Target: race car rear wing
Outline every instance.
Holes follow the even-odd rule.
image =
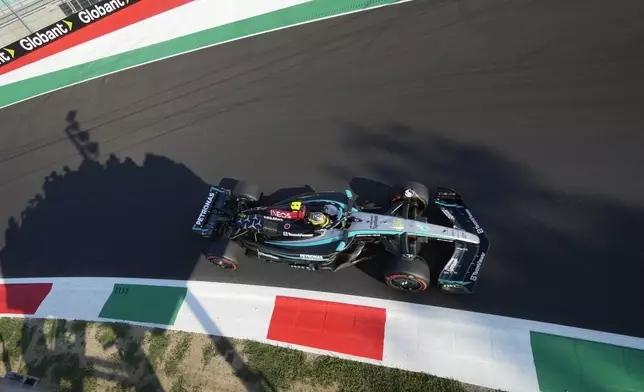
[[[192,230],[205,237],[209,237],[221,227],[225,221],[231,220],[225,215],[219,214],[230,198],[229,192],[226,189],[211,185],[208,196],[196,220],[195,224],[193,224]]]
[[[442,290],[454,293],[470,294],[474,292],[484,261],[489,249],[489,242],[485,232],[471,212],[467,207],[459,194],[449,188],[438,188],[434,202],[455,227],[478,236],[480,240],[478,244],[455,241],[455,251],[439,275],[438,282]]]

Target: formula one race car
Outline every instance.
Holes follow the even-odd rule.
[[[422,246],[430,240],[448,241],[454,244],[453,254],[439,274],[438,285],[443,290],[454,293],[473,293],[489,246],[488,240],[482,228],[456,192],[446,188],[438,188],[433,202],[451,222],[451,227],[428,223],[423,214],[430,205],[429,192],[424,185],[414,182],[406,183],[381,214],[371,213],[366,206],[358,206],[350,189],[343,192],[316,192],[306,193],[268,205],[260,202],[261,194],[258,187],[241,181],[232,190],[213,186],[192,230],[211,241],[206,254],[210,262],[220,267],[235,270],[245,255],[251,255],[262,261],[285,264],[298,268],[335,271],[369,259],[363,256],[368,246],[383,246],[389,258],[384,276],[385,283],[396,289],[411,292],[426,291],[430,281],[430,267],[419,254]]]

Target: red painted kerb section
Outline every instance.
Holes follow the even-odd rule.
[[[382,308],[346,304],[342,303],[281,296],[277,296],[268,331],[267,339],[362,357],[378,360],[382,360],[383,354],[386,317],[386,310]]]
[[[191,2],[195,0],[142,0],[142,1],[119,11],[107,17],[85,27],[76,32],[63,37],[16,60],[11,62],[4,66],[0,67],[0,75],[4,74],[24,66],[38,61],[55,54],[128,26],[178,7]]]
[[[52,283],[31,283],[29,284],[0,284],[0,314],[16,314],[33,315],[52,289]]]

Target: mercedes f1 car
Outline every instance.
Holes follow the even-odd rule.
[[[235,270],[247,254],[264,262],[282,263],[298,268],[335,271],[368,260],[365,250],[372,246],[383,246],[389,258],[383,279],[391,288],[411,292],[426,291],[430,283],[430,265],[419,255],[422,247],[431,240],[446,241],[454,244],[453,253],[440,272],[437,281],[440,289],[453,293],[472,293],[477,283],[489,246],[486,234],[458,193],[448,188],[438,188],[432,200],[425,185],[414,182],[407,183],[380,213],[372,213],[372,207],[358,205],[352,192],[310,192],[269,204],[260,202],[261,194],[258,187],[241,181],[232,190],[213,185],[192,229],[210,241],[206,255],[210,262],[222,268]],[[450,227],[429,223],[423,214],[430,206],[431,201],[451,222]]]

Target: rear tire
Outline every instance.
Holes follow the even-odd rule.
[[[428,290],[430,279],[430,269],[427,263],[423,258],[416,256],[409,258],[402,257],[392,260],[385,274],[385,280],[386,284],[395,289],[400,291],[411,292],[422,292]]]
[[[236,270],[239,262],[245,254],[245,249],[237,243],[221,237],[211,244],[208,249],[206,255],[207,258],[210,263],[223,269]]]
[[[232,196],[236,198],[243,199],[254,203],[259,201],[261,194],[260,187],[255,184],[241,181],[237,183],[232,191]]]

